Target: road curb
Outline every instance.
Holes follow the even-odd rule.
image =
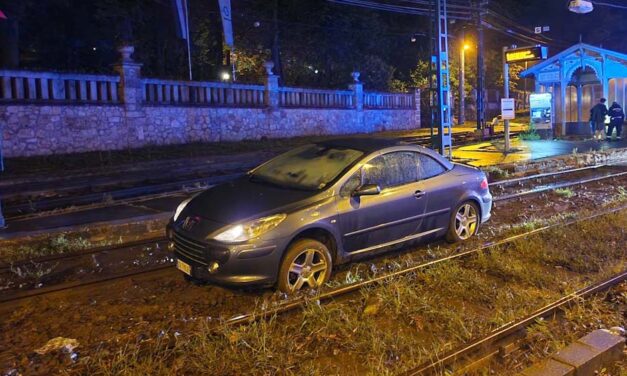
[[[555,353],[548,359],[540,363],[533,365],[520,373],[519,376],[573,376],[594,375],[596,371],[617,361],[623,357],[623,350],[625,346],[625,338],[604,329],[600,329],[592,332],[563,349]]]

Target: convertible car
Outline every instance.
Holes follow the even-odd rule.
[[[173,245],[178,267],[188,279],[230,285],[257,284],[275,286],[282,291],[290,293],[306,288],[318,288],[330,278],[333,266],[411,242],[445,236],[450,242],[463,241],[476,234],[481,224],[490,218],[492,199],[485,174],[477,168],[452,163],[430,149],[386,139],[356,138],[332,140],[299,147],[273,158],[235,180],[214,186],[186,200],[179,205],[165,231]]]

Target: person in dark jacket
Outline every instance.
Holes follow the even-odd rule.
[[[599,102],[592,108],[590,114],[591,116],[590,121],[593,128],[595,140],[600,140],[604,139],[605,127],[605,117],[608,113],[608,110],[605,104],[606,100],[605,98],[601,98]]]
[[[608,114],[610,117],[610,122],[608,126],[608,129],[606,137],[609,141],[612,137],[612,133],[616,127],[616,138],[620,140],[621,138],[621,133],[623,124],[625,117],[623,110],[617,102],[613,102],[609,109]]]

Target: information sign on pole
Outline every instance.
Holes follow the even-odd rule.
[[[513,98],[502,98],[501,101],[501,115],[503,120],[511,120],[515,119],[515,99]]]
[[[505,60],[508,64],[512,63],[521,62],[541,60],[545,60],[548,55],[548,51],[547,47],[541,46],[531,46],[522,48],[508,49],[505,53]]]

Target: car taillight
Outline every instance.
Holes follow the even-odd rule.
[[[480,184],[480,188],[484,190],[487,190],[489,185],[488,182],[487,178],[485,177],[484,177]]]

